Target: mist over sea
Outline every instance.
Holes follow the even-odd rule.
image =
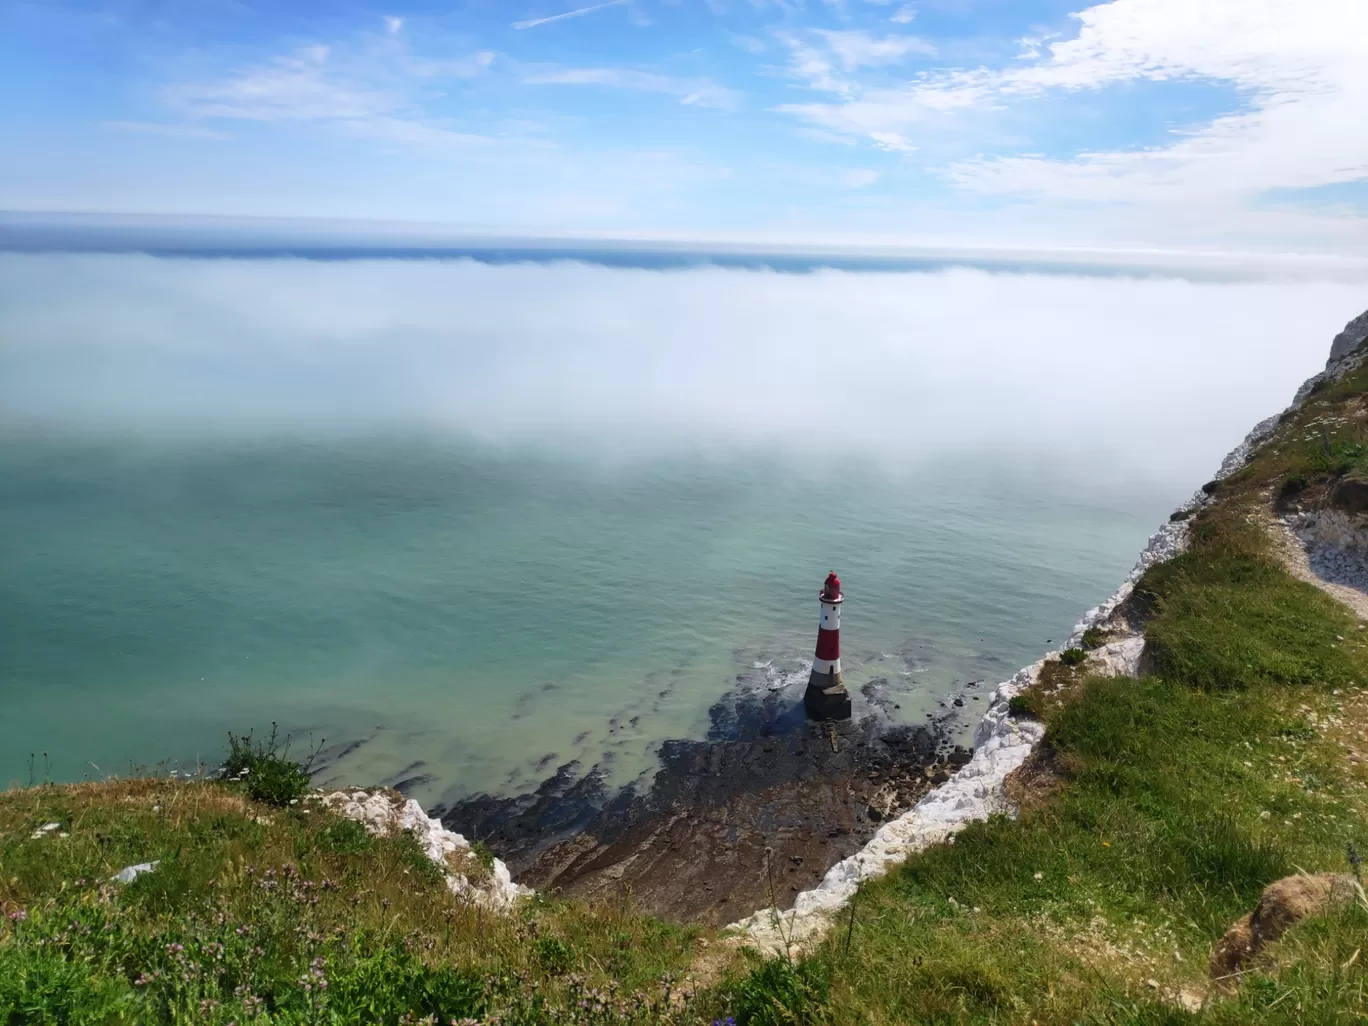
[[[584,261],[197,259],[102,254],[0,255],[0,779],[27,781],[31,752],[56,780],[218,758],[228,731],[281,729],[351,749],[329,772],[354,783],[403,782],[423,801],[529,786],[568,760],[606,764],[623,780],[649,770],[654,742],[707,733],[709,707],[731,688],[776,685],[811,652],[818,585],[831,568],[844,579],[843,644],[849,682],[892,695],[909,723],[938,712],[958,681],[1004,679],[1113,590],[1166,512],[1208,478],[1223,454],[1323,362],[1327,339],[1363,305],[1361,284],[1299,280],[1220,281],[972,270],[886,271],[607,267]]]

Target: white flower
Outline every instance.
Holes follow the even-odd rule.
[[[1043,872],[1036,872],[1034,875],[1034,879],[1037,881],[1042,881],[1044,876]]]

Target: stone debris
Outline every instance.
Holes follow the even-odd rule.
[[[1368,518],[1334,509],[1320,509],[1291,514],[1282,518],[1280,522],[1289,543],[1280,546],[1284,560],[1293,575],[1316,585],[1352,608],[1361,617],[1368,617]]]
[[[154,871],[159,864],[159,860],[133,865],[126,867],[111,878],[111,882],[126,884],[132,883],[139,875]]]
[[[507,865],[495,857],[489,877],[473,879],[452,869],[451,857],[474,857],[470,844],[461,834],[447,830],[437,818],[428,817],[417,801],[384,791],[350,790],[317,795],[320,801],[338,815],[362,824],[370,835],[387,837],[409,832],[431,860],[442,868],[452,892],[482,906],[500,911],[508,910],[520,897],[532,893],[527,887],[513,883]]]

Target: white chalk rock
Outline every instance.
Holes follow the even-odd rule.
[[[513,883],[507,865],[495,858],[489,877],[473,881],[451,869],[447,856],[470,851],[471,846],[462,835],[446,829],[439,819],[427,816],[417,801],[398,797],[384,792],[368,793],[360,789],[349,792],[337,791],[317,797],[331,810],[345,818],[362,823],[368,833],[377,836],[395,836],[407,831],[411,834],[430,860],[441,867],[452,892],[484,907],[500,911],[508,910],[521,896],[532,893],[527,887]]]
[[[126,884],[131,883],[141,874],[152,872],[159,864],[159,860],[133,865],[126,867],[111,878],[111,882]]]

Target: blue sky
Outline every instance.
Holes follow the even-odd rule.
[[[0,169],[0,209],[431,221],[467,228],[750,239],[944,242],[1052,246],[1097,245],[1368,254],[1368,4],[1360,0],[870,0],[474,0],[372,4],[215,0],[76,3],[11,1],[0,6],[0,130],[7,141]]]

